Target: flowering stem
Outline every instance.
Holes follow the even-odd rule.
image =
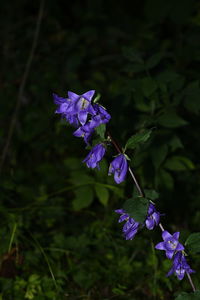
[[[143,190],[139,184],[133,171],[130,167],[128,169],[131,176],[139,193],[140,197],[145,197],[145,194]],[[117,143],[112,137],[110,133],[107,130],[107,135],[109,139],[117,151],[119,153],[123,153],[122,149],[121,148]],[[189,273],[186,272],[187,276],[193,291],[194,293],[196,290],[196,289],[193,282],[191,277]],[[162,231],[164,231],[164,228],[160,222],[159,225],[159,226]]]
[[[128,169],[131,176],[139,193],[140,197],[145,197],[145,193],[144,192],[140,186],[132,169],[129,167]],[[112,137],[110,133],[108,131],[107,134],[111,142],[117,151],[119,153],[123,153],[122,149],[121,148]]]

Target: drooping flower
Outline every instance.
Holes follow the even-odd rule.
[[[96,114],[92,114],[91,123],[91,127],[95,128],[101,124],[103,124],[108,123],[111,117],[109,113],[100,105],[98,104],[94,104],[93,106],[95,113]]]
[[[59,106],[57,108],[55,112],[56,113],[63,115],[61,116],[65,116],[69,114],[70,114],[71,108],[73,104],[71,100],[72,99],[66,98],[64,98],[59,96],[54,93],[53,92],[54,103]]]
[[[90,123],[88,123],[78,128],[73,134],[74,136],[79,137],[83,137],[86,144],[88,144],[92,134],[95,131],[93,130],[95,129],[91,128]]]
[[[104,144],[100,143],[100,144],[95,145],[87,156],[83,161],[84,163],[85,161],[89,169],[90,168],[95,168],[95,167],[99,168],[99,163],[102,159],[104,155],[106,150]]]
[[[168,272],[167,276],[169,276],[173,274],[173,273],[177,276],[179,280],[182,280],[186,272],[187,273],[194,273],[195,271],[191,269],[186,260],[184,253],[182,251],[178,251],[174,256],[173,265],[169,272]]]
[[[145,221],[145,223],[146,227],[150,230],[154,229],[154,227],[158,225],[160,221],[160,213],[156,210],[155,205],[154,206],[151,202],[149,205],[147,217]]]
[[[112,175],[110,174],[114,173],[114,179],[117,184],[118,184],[125,180],[126,175],[128,167],[128,164],[124,154],[120,154],[112,161],[109,168],[109,172],[108,175]]]
[[[162,237],[164,241],[159,243],[155,246],[156,249],[161,250],[165,250],[167,258],[172,259],[173,255],[178,251],[184,250],[184,246],[180,243],[179,243],[178,239],[179,239],[180,232],[177,232],[172,235],[167,231],[163,231],[162,233]]]
[[[120,223],[124,221],[126,221],[126,222],[123,227],[122,232],[123,230],[123,234],[126,240],[132,240],[135,236],[139,228],[139,223],[134,221],[134,219],[129,216],[123,209],[122,209],[115,210],[116,213],[121,214],[121,215],[118,221]]]

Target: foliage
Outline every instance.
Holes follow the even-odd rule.
[[[131,136],[140,137],[140,141],[134,149],[126,148],[131,164],[142,186],[147,190],[159,192],[159,198],[152,192],[145,194],[148,199],[155,200],[159,210],[165,213],[162,221],[170,231],[181,231],[189,253],[191,267],[198,272],[200,265],[199,251],[200,213],[199,197],[200,193],[199,156],[200,149],[199,134],[200,91],[199,80],[199,70],[200,54],[199,50],[200,8],[196,1],[183,1],[145,0],[132,2],[117,4],[113,1],[98,1],[80,2],[46,1],[36,50],[17,117],[17,121],[1,174],[0,190],[1,194],[0,261],[0,299],[7,300],[35,299],[39,300],[54,299],[147,299],[195,299],[186,280],[179,282],[174,278],[164,277],[171,267],[170,262],[155,253],[154,246],[160,239],[159,229],[152,233],[144,231],[132,241],[124,241],[114,210],[121,207],[125,200],[136,196],[130,177],[124,184],[116,185],[113,178],[107,176],[109,166],[106,158],[100,165],[100,170],[90,170],[81,162],[87,154],[82,141],[72,136],[72,129],[54,115],[55,107],[52,98],[52,91],[65,96],[68,89],[80,93],[93,88],[103,96],[101,102],[112,116],[109,130],[123,147]],[[1,6],[1,49],[2,67],[0,101],[0,143],[1,155],[7,139],[9,126],[12,121],[16,100],[32,43],[36,23],[39,1],[18,0],[11,3],[4,1]],[[104,137],[105,129],[103,125],[97,132],[97,139]],[[200,288],[197,274],[193,278],[195,285]],[[109,162],[113,153],[108,153]]]

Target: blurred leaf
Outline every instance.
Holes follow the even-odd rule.
[[[184,148],[184,147],[179,137],[175,135],[175,136],[172,137],[168,144],[170,145],[171,149],[172,152],[178,149],[183,148]]]
[[[174,186],[174,180],[170,173],[167,171],[163,169],[160,169],[157,175],[156,179],[157,183],[160,187],[164,187],[169,190],[172,190]]]
[[[196,291],[193,293],[189,293],[183,292],[174,299],[176,300],[199,300],[200,298],[200,291]]]
[[[80,209],[88,207],[92,202],[93,200],[93,191],[91,187],[89,186],[83,186],[85,187],[80,187],[75,190],[75,194],[76,196],[72,203],[73,207],[73,209],[77,211],[78,210],[82,210]]]
[[[146,68],[149,69],[153,68],[154,67],[159,64],[159,63],[163,57],[164,56],[163,53],[159,53],[161,52],[157,53],[152,56],[147,60],[146,64]]]
[[[163,126],[169,128],[175,128],[183,126],[188,124],[188,122],[183,119],[179,116],[177,115],[175,111],[168,111],[166,112],[157,119],[158,123]]]
[[[98,198],[100,202],[101,203],[105,206],[107,206],[108,201],[109,197],[109,193],[107,188],[104,187],[99,185],[95,185],[95,191]]]
[[[135,149],[140,143],[144,143],[145,142],[149,139],[152,132],[152,129],[148,130],[147,129],[142,132],[137,133],[129,138],[125,146],[125,149]]]
[[[187,109],[193,113],[198,114],[200,110],[200,91],[199,82],[198,80],[189,84],[184,91],[184,105]]]
[[[190,252],[194,254],[199,253],[200,253],[200,232],[196,232],[198,233],[193,233],[189,235],[189,236],[185,242],[185,244],[188,248]]]
[[[134,62],[141,64],[144,64],[144,62],[139,52],[135,49],[131,47],[123,47],[122,50],[124,57],[126,57],[129,61]]]
[[[169,158],[168,158],[164,165],[165,167],[166,168],[173,171],[178,171],[193,170],[195,167],[192,161],[187,158],[188,157],[178,156],[173,156]]]
[[[145,198],[139,197],[135,198],[127,199],[123,206],[124,210],[137,222],[143,223],[147,215],[148,206],[149,204],[149,200]]]
[[[154,146],[152,150],[151,151],[151,155],[154,167],[156,168],[154,169],[158,169],[165,159],[167,155],[168,151],[168,146],[165,144],[163,144],[163,145],[155,147]]]
[[[154,93],[157,88],[157,84],[156,84],[155,80],[151,79],[153,78],[145,77],[147,78],[143,78],[141,81],[141,86],[144,96],[148,98],[148,97]]]

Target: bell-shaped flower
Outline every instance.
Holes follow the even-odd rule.
[[[93,114],[95,114],[95,111],[91,103],[92,98],[95,92],[95,90],[91,90],[81,95],[78,95],[74,93],[69,91],[68,94],[69,99],[72,100],[73,104],[73,107],[71,111],[71,114],[75,114],[82,125],[86,125],[85,124],[87,120],[88,113]]]
[[[167,258],[172,259],[173,255],[178,251],[184,250],[184,246],[178,241],[180,233],[178,232],[177,232],[172,235],[167,231],[163,231],[162,233],[162,237],[164,241],[159,243],[155,246],[156,249],[161,250],[165,250]]]
[[[123,230],[123,234],[126,240],[132,240],[135,236],[138,231],[139,227],[139,223],[134,221],[134,219],[129,216],[123,209],[122,209],[115,210],[116,213],[121,214],[121,215],[118,221],[120,223],[124,221],[126,221],[126,222],[123,227],[122,232]]]
[[[92,116],[91,121],[91,127],[95,128],[99,126],[101,124],[103,124],[108,123],[111,117],[109,113],[100,105],[98,104],[94,104],[93,106],[95,113],[96,114],[92,114],[92,112],[91,111]]]
[[[177,276],[179,280],[182,280],[185,274],[186,273],[191,274],[189,273],[194,273],[195,271],[191,269],[186,260],[184,253],[182,251],[178,251],[174,256],[173,265],[169,272],[168,272],[167,276],[169,276],[173,274],[173,273]]]
[[[155,204],[154,206],[151,202],[149,205],[147,217],[145,221],[145,226],[146,224],[147,229],[151,230],[155,228],[154,227],[158,225],[160,221],[160,215],[161,215],[155,208]]]
[[[104,155],[106,150],[104,144],[100,143],[100,144],[95,145],[87,156],[83,161],[84,163],[85,161],[89,169],[90,168],[95,168],[95,167],[99,168],[99,163],[102,159]]]
[[[109,168],[109,172],[108,175],[112,175],[110,174],[114,173],[114,179],[117,184],[118,184],[125,180],[126,175],[128,167],[127,159],[126,158],[124,154],[120,154],[112,161]]]
[[[78,128],[73,134],[74,136],[79,137],[83,137],[86,144],[88,144],[92,134],[94,131],[93,127],[92,129],[89,123],[86,124]]]

